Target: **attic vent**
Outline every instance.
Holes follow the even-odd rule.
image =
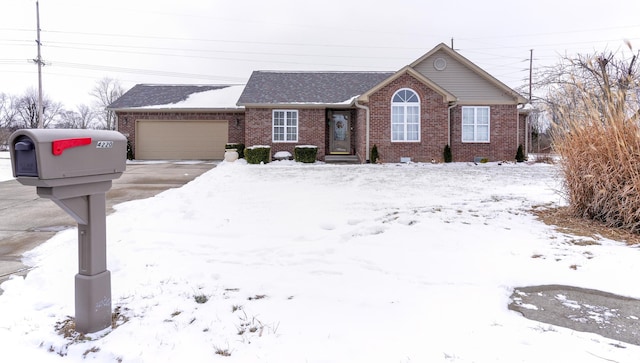
[[[439,71],[441,71],[445,69],[447,65],[447,63],[445,59],[440,57],[435,59],[433,64],[435,69]]]

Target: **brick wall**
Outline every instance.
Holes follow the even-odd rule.
[[[369,151],[366,147],[366,110],[359,108],[355,110],[354,125],[352,125],[354,131],[352,134],[352,142],[354,142],[355,153],[361,163],[365,163],[369,158]],[[370,149],[374,144],[369,144]]]
[[[517,111],[516,105],[473,105],[476,106],[490,106],[490,143],[476,143],[462,142],[462,129],[461,106],[455,107],[452,111],[451,124],[452,128],[451,143],[452,155],[454,161],[472,161],[477,157],[487,158],[491,161],[514,161],[518,146],[518,122],[522,123]],[[519,141],[524,144],[524,132],[523,127],[521,124]]]
[[[118,129],[122,133],[127,137],[131,144],[135,156],[135,142],[136,138],[135,131],[136,120],[171,120],[175,121],[184,120],[228,120],[228,142],[243,143],[245,138],[245,122],[244,109],[237,112],[116,112]]]
[[[272,155],[279,151],[289,151],[293,156],[295,145],[314,145],[318,147],[318,159],[323,161],[326,150],[326,115],[324,109],[297,109],[298,113],[298,142],[272,142],[272,113],[273,109],[267,108],[248,108],[245,113],[246,126],[245,127],[245,146],[262,145],[271,145]],[[291,108],[277,108],[280,109],[287,109],[291,110]]]
[[[417,162],[443,161],[443,151],[447,141],[447,114],[448,106],[441,95],[426,86],[412,76],[405,74],[390,83],[369,97],[368,105],[371,111],[370,120],[370,147],[377,146],[381,162],[400,162],[400,157],[410,157],[412,161]],[[403,88],[409,88],[416,92],[420,99],[421,113],[420,142],[391,142],[391,100],[394,93]]]
[[[377,144],[381,162],[399,162],[401,157],[409,157],[415,162],[443,161],[444,148],[448,141],[448,105],[440,95],[410,75],[405,74],[370,96],[368,105],[371,111],[370,130],[370,148]],[[454,107],[451,112],[451,145],[453,160],[457,162],[473,161],[475,157],[485,157],[492,161],[514,160],[519,142],[524,145],[525,130],[524,118],[518,115],[517,106],[513,105],[490,105],[490,143],[462,143],[461,138],[462,121],[461,116],[461,106]],[[403,88],[410,88],[419,95],[421,108],[420,142],[391,142],[391,100],[394,93]],[[358,153],[365,156],[365,131],[364,126],[365,114],[361,109],[358,117],[363,121],[359,124]]]

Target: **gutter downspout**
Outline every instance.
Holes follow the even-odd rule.
[[[519,141],[520,135],[520,113],[516,106],[516,124],[517,122],[516,129],[516,145],[520,146],[520,139]],[[526,141],[525,139],[525,143],[526,145]]]
[[[364,109],[366,112],[366,122],[365,143],[366,150],[365,153],[365,157],[366,163],[370,163],[369,151],[370,147],[370,108],[367,106],[358,104],[358,103],[357,99],[354,99],[354,104],[357,108]]]
[[[529,112],[525,118],[525,137],[524,135],[525,143],[525,154],[526,156],[530,152],[529,147],[529,141],[531,136],[530,127],[530,119],[531,115]]]
[[[451,110],[455,107],[457,106],[457,102],[453,102],[448,108],[448,138],[447,143],[451,148]]]

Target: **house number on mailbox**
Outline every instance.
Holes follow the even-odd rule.
[[[96,148],[102,149],[103,148],[112,148],[113,146],[113,141],[97,141]]]

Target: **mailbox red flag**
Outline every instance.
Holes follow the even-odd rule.
[[[86,138],[76,138],[56,140],[52,141],[52,153],[57,156],[61,155],[66,149],[81,146],[87,145],[91,144],[92,140],[89,136]]]

